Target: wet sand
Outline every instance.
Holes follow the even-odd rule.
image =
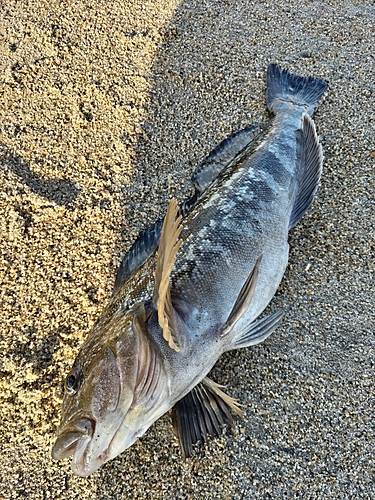
[[[1,376],[0,385],[1,438],[0,499],[137,499],[374,498],[375,347],[374,334],[375,90],[375,8],[362,1],[251,2],[242,0],[161,2],[50,1],[20,2],[8,0],[0,11],[0,221],[1,229],[0,282]],[[265,104],[265,74],[268,63],[276,62],[291,70],[328,79],[330,88],[314,116],[325,154],[324,174],[314,205],[290,235],[290,263],[275,300],[289,309],[282,325],[263,345],[223,355],[210,376],[244,404],[245,419],[236,418],[235,430],[199,449],[191,460],[183,461],[167,415],[161,419],[130,449],[85,480],[71,474],[68,460],[54,463],[50,453],[59,421],[63,381],[79,348],[111,294],[117,265],[139,231],[164,214],[170,196],[183,200],[192,192],[190,177],[196,165],[225,135],[268,117]]]

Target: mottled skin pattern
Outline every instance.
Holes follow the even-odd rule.
[[[196,207],[182,222],[184,229],[181,237],[184,242],[178,254],[171,279],[172,298],[181,301],[187,309],[184,316],[190,335],[189,343],[183,351],[177,352],[171,349],[162,337],[161,329],[157,321],[157,313],[153,312],[147,324],[148,333],[160,350],[170,387],[170,407],[206,375],[223,352],[230,348],[231,338],[220,339],[220,331],[230,313],[241,288],[253,268],[258,257],[263,255],[254,296],[249,309],[237,326],[251,322],[263,311],[275,293],[284,273],[288,258],[287,236],[292,202],[292,194],[295,188],[294,164],[296,144],[295,132],[299,127],[304,108],[297,108],[293,114],[280,117],[271,124],[269,131],[259,145],[229,172],[218,178],[203,195]],[[103,325],[106,321],[113,322],[113,313],[117,310],[131,309],[138,301],[149,301],[152,297],[155,260],[154,254],[134,275],[113,299],[96,328],[99,337],[93,336],[83,348],[82,359],[92,357],[95,342],[100,350],[103,343]]]
[[[288,258],[288,232],[299,180],[296,131],[301,128],[301,119],[307,109],[311,115],[316,102],[312,106],[278,98],[271,100],[276,116],[266,129],[242,150],[198,197],[198,201],[182,220],[181,247],[177,254],[170,281],[172,303],[183,324],[183,348],[178,352],[170,348],[159,325],[157,310],[152,302],[157,251],[153,253],[116,292],[80,351],[67,382],[68,390],[64,398],[63,418],[59,437],[54,448],[54,456],[61,459],[74,453],[72,468],[78,475],[88,475],[126,449],[156,420],[184,396],[207,375],[222,353],[235,347],[234,336],[257,318],[273,297],[285,271]],[[222,336],[222,331],[243,286],[260,256],[262,256],[254,294],[248,309],[230,332]]]
[[[296,108],[293,113],[278,117],[271,126],[269,131],[259,145],[228,174],[214,182],[204,195],[195,210],[183,222],[185,229],[181,236],[184,242],[178,254],[172,277],[172,296],[187,305],[186,323],[191,334],[189,345],[183,352],[177,353],[171,350],[161,338],[161,334],[155,321],[149,332],[168,361],[168,367],[178,399],[192,388],[191,380],[198,382],[209,372],[221,354],[230,347],[231,338],[220,339],[220,332],[232,309],[236,299],[246,279],[253,269],[258,256],[263,255],[253,300],[247,312],[237,325],[239,327],[256,319],[273,297],[284,273],[288,258],[288,247],[287,238],[295,181],[294,169],[296,150],[295,132],[299,127],[304,108]]]

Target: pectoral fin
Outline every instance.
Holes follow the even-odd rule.
[[[202,382],[192,389],[186,396],[176,403],[172,411],[172,422],[179,440],[184,459],[192,455],[193,446],[199,442],[203,443],[207,440],[208,436],[217,437],[223,433],[223,427],[226,425],[232,426],[233,422],[233,418],[230,412],[230,409],[242,417],[242,413],[236,400],[227,395],[221,390],[221,386],[206,377]]]
[[[180,224],[181,216],[177,218],[178,210],[178,205],[176,199],[171,199],[169,205],[164,221],[161,233],[155,275],[155,285],[153,297],[153,303],[158,312],[158,320],[163,332],[163,337],[169,344],[172,349],[179,351],[183,345],[183,339],[179,330],[181,331],[178,315],[173,306],[171,298],[170,285],[170,277],[175,261],[177,253],[181,245],[179,239],[182,229]]]
[[[221,335],[222,337],[228,334],[232,330],[234,326],[246,311],[250,305],[254,292],[258,276],[259,271],[259,267],[262,259],[262,254],[257,260],[253,269],[243,286],[240,292],[229,316],[226,322],[223,327]]]
[[[271,335],[280,323],[286,310],[282,308],[274,313],[266,316],[244,327],[236,333],[233,339],[229,350],[237,349],[258,344],[262,342],[270,335]]]

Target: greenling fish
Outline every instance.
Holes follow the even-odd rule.
[[[220,386],[206,376],[223,352],[259,344],[272,333],[282,319],[283,309],[257,320],[274,295],[285,271],[288,259],[288,232],[301,218],[312,203],[321,175],[323,156],[311,115],[328,85],[322,78],[303,77],[271,64],[267,73],[267,106],[273,117],[268,126],[252,126],[236,133],[219,144],[193,173],[195,195],[180,205],[172,198],[165,217],[141,233],[120,265],[112,298],[83,345],[66,380],[62,421],[52,453],[55,460],[72,456],[71,469],[80,476],[87,476],[131,446],[160,416],[172,409],[172,418],[184,456],[191,455],[193,444],[207,440],[207,436],[220,434],[223,425],[233,422],[229,408],[241,414],[237,402],[222,391]]]

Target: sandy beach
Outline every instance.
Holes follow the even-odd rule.
[[[213,499],[226,500],[279,499],[375,499],[375,337],[374,293],[375,243],[375,9],[373,2],[328,0],[322,1],[175,0],[144,0],[24,1],[8,0],[0,6],[0,298],[0,500],[21,499],[101,500],[118,499]],[[139,232],[164,214],[171,196],[183,200],[192,193],[191,175],[197,165],[217,143],[236,130],[268,119],[265,97],[266,66],[273,61],[297,73],[325,78],[330,86],[314,117],[325,156],[322,181],[312,208],[290,234],[290,264],[273,302],[288,309],[282,325],[262,345],[224,354],[210,376],[243,404],[244,418],[235,417],[235,428],[197,451],[191,459],[183,460],[168,415],[164,415],[132,447],[88,478],[79,478],[70,471],[69,460],[53,462],[51,452],[60,418],[63,382],[84,339],[111,295],[117,266]]]

